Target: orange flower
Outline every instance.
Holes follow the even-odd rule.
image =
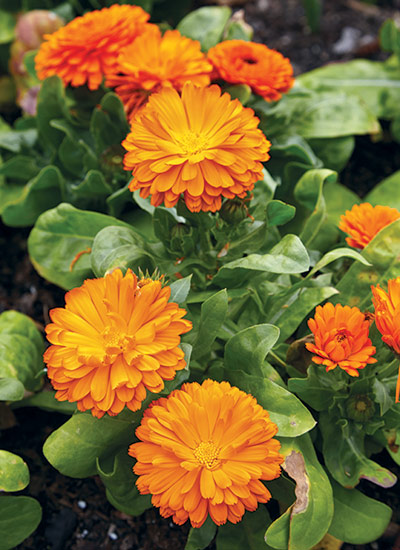
[[[372,357],[376,350],[368,336],[370,323],[363,313],[356,307],[343,306],[338,304],[327,303],[323,306],[317,306],[314,319],[309,319],[308,325],[315,338],[315,343],[306,343],[306,348],[316,355],[312,359],[315,363],[325,365],[327,372],[339,366],[351,376],[359,377],[358,370],[362,369],[368,364],[375,363],[376,359]]]
[[[254,187],[254,183],[262,178],[262,162],[268,160],[270,144],[258,127],[259,119],[254,116],[253,110],[243,107],[238,100],[232,100],[227,93],[222,95],[219,86],[197,87],[190,83],[185,83],[181,97],[173,88],[166,88],[151,96],[148,103],[133,120],[131,131],[122,145],[128,150],[124,160],[125,169],[133,171],[133,179],[130,184],[130,190],[141,189],[140,195],[145,198],[151,195],[151,203],[158,207],[163,201],[166,207],[175,206],[182,193],[188,209],[194,212],[220,210],[222,198],[244,197]]]
[[[46,41],[42,43],[35,59],[37,75],[41,79],[57,74],[63,81],[65,85],[82,86],[87,82],[89,89],[94,90],[100,87],[104,75],[115,72],[119,52],[121,48],[131,43],[147,26],[149,15],[141,7],[115,4],[108,8],[93,11],[74,19],[68,24],[52,34],[45,35]]]
[[[379,284],[375,287],[371,286],[373,297],[373,302],[375,310],[375,323],[377,328],[381,334],[383,342],[393,349],[396,354],[400,356],[400,276],[395,279],[388,280],[388,292],[382,289]],[[396,403],[400,402],[400,367],[396,388],[395,399]]]
[[[131,44],[123,49],[118,58],[117,74],[110,75],[107,79],[106,86],[115,87],[115,91],[122,99],[129,119],[146,103],[150,93],[157,91],[164,87],[172,87],[180,91],[186,81],[190,81],[200,86],[209,86],[212,67],[200,49],[200,43],[183,36],[176,30],[168,30],[162,37],[159,27],[149,25],[149,29]]]
[[[136,436],[143,441],[130,446],[129,454],[138,460],[133,470],[139,477],[136,484],[141,494],[152,494],[152,504],[160,508],[162,517],[172,517],[175,523],[182,524],[189,518],[193,527],[200,527],[209,515],[218,526],[228,521],[238,523],[246,510],[254,511],[260,502],[266,503],[272,496],[260,480],[271,480],[279,476],[283,456],[279,455],[280,443],[272,437],[277,433],[277,426],[271,421],[267,412],[257,403],[256,399],[226,382],[207,380],[200,385],[196,383],[184,384],[181,390],[175,390],[166,398],[162,398],[152,403],[144,413],[141,425],[136,429]]]
[[[236,84],[241,83],[248,84],[254,92],[268,101],[280,100],[282,93],[287,93],[294,84],[293,69],[289,60],[280,53],[262,44],[240,40],[227,40],[219,43],[208,51],[208,58],[215,68],[221,78],[227,82]]]
[[[164,386],[163,380],[170,380],[174,378],[176,371],[185,368],[184,352],[179,348],[180,335],[191,330],[191,322],[181,318],[187,313],[175,303],[169,301],[170,287],[162,287],[160,280],[138,280],[129,268],[124,277],[119,268],[102,278],[86,280],[82,286],[66,293],[66,307],[51,310],[50,317],[53,322],[46,327],[47,338],[53,345],[46,350],[44,358],[48,368],[48,375],[57,391],[56,398],[61,401],[77,402],[78,410],[92,410],[93,415],[99,418],[107,412],[111,416],[118,414],[126,406],[133,411],[138,410],[146,396],[146,389],[152,392],[160,392]]]
[[[338,228],[351,236],[345,239],[349,245],[356,248],[363,249],[375,236],[379,231],[394,221],[400,218],[400,212],[394,208],[379,205],[375,207],[368,203],[363,203],[359,205],[355,204],[350,211],[346,210],[346,214],[341,216],[341,220]]]

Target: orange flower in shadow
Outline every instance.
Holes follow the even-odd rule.
[[[169,30],[162,36],[159,27],[149,25],[147,31],[122,50],[119,56],[115,74],[107,76],[106,86],[115,87],[115,92],[119,95],[124,105],[129,119],[146,103],[150,94],[164,87],[172,87],[180,91],[185,82],[189,81],[200,86],[206,86],[210,84],[210,74],[213,68],[200,49],[200,43],[183,36],[176,30]]]
[[[351,236],[346,238],[346,242],[351,246],[356,248],[363,249],[375,236],[379,231],[394,221],[400,218],[400,212],[394,208],[378,205],[374,207],[369,203],[363,203],[359,205],[355,204],[350,211],[348,209],[345,214],[341,216],[341,220],[339,225],[339,229]]]
[[[398,355],[400,355],[400,276],[395,279],[388,280],[388,291],[383,290],[379,284],[375,287],[371,286],[373,296],[372,300],[375,308],[375,324],[382,336],[382,341],[388,345]],[[400,400],[400,368],[396,387],[395,400],[397,404]]]
[[[108,8],[93,11],[75,19],[52,34],[45,35],[46,41],[42,43],[35,59],[36,69],[39,78],[44,79],[53,75],[58,75],[63,81],[65,85],[70,85],[74,87],[81,86],[86,83],[91,91],[99,88],[104,76],[115,72],[118,56],[121,48],[129,44],[150,25],[146,23],[150,16],[140,7],[136,6],[115,4]]]
[[[308,320],[308,326],[314,335],[315,343],[306,343],[306,348],[315,355],[312,359],[316,364],[325,365],[327,372],[334,369],[338,366],[351,376],[358,377],[360,369],[364,368],[367,364],[375,363],[376,359],[372,357],[376,350],[369,337],[369,329],[370,323],[363,313],[356,307],[343,306],[339,304],[328,303],[323,306],[317,306],[314,318]]]
[[[164,387],[164,380],[174,379],[177,370],[185,368],[184,352],[179,348],[180,335],[191,330],[191,322],[181,318],[187,313],[174,302],[168,302],[171,289],[167,286],[163,288],[159,280],[139,280],[129,269],[123,277],[121,270],[117,269],[103,278],[86,280],[81,287],[73,289],[66,294],[66,307],[50,310],[51,323],[46,328],[47,338],[52,345],[45,351],[44,358],[48,368],[48,375],[56,391],[56,398],[61,401],[77,402],[78,410],[91,410],[93,415],[99,418],[106,413],[113,416],[121,412],[125,405],[132,411],[138,410],[146,396],[146,390],[159,393]]]
[[[294,84],[293,69],[289,60],[280,53],[262,44],[241,40],[228,40],[219,43],[208,51],[208,58],[213,65],[220,78],[227,82],[237,84],[241,83],[249,85],[255,93],[261,96],[268,101],[275,101],[280,99],[283,93],[287,93]]]
[[[217,526],[228,522],[238,523],[246,510],[254,511],[260,502],[266,503],[272,496],[260,480],[272,480],[279,476],[283,456],[279,455],[280,443],[272,437],[277,433],[277,426],[271,421],[267,412],[259,405],[254,397],[225,382],[206,380],[200,385],[196,383],[184,384],[180,390],[173,391],[168,397],[153,402],[145,412],[141,424],[135,432],[141,442],[130,445],[129,454],[138,460],[133,470],[139,477],[136,484],[141,494],[152,494],[152,504],[160,508],[162,517],[172,517],[175,523],[182,524],[189,518],[193,527],[201,527],[209,514]]]
[[[165,88],[159,92],[151,95],[148,103],[133,120],[130,133],[122,144],[128,152],[124,159],[125,170],[132,170],[133,178],[129,187],[132,192],[140,188],[141,197],[146,198],[151,194],[151,204],[158,207],[162,202],[167,207],[175,206],[182,194],[188,208],[193,212],[204,211],[216,211],[220,209],[222,197],[231,198],[238,197],[243,198],[263,176],[263,162],[268,161],[270,144],[258,127],[259,120],[251,109],[244,108],[238,100],[234,100],[226,93],[222,95],[219,86],[198,87],[190,83],[185,83],[181,96],[173,88]]]

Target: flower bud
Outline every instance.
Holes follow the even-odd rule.
[[[360,395],[355,395],[349,398],[346,404],[346,409],[348,418],[352,419],[358,422],[367,422],[374,414],[375,410],[375,406],[373,402],[367,395],[363,394],[358,394]]]
[[[220,215],[222,219],[228,223],[233,224],[237,224],[247,217],[247,208],[245,204],[242,200],[238,199],[232,199],[224,202],[220,211]]]

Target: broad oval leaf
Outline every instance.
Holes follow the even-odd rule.
[[[282,440],[282,447],[280,452],[285,456],[284,469],[296,482],[296,502],[277,520],[271,524],[266,533],[266,543],[275,548],[289,550],[301,550],[310,549],[321,540],[328,530],[333,516],[333,504],[332,489],[328,478],[316,455],[310,436],[307,434],[295,439]]]
[[[250,374],[258,374],[262,373],[262,366],[265,358],[269,351],[273,348],[279,337],[279,330],[276,326],[269,324],[262,324],[249,327],[235,334],[226,344],[224,354],[224,362],[226,369],[233,370],[241,370]]]
[[[16,455],[5,450],[0,450],[0,491],[12,492],[24,489],[28,485],[30,477],[29,474],[29,469],[23,459]]]
[[[329,533],[340,540],[346,542],[353,544],[363,544],[374,541],[382,535],[388,524],[392,515],[392,511],[390,507],[374,499],[370,498],[359,491],[355,489],[345,489],[336,482],[332,480],[332,485],[334,501],[334,513],[331,524],[329,528]]]
[[[95,236],[102,229],[110,225],[130,228],[130,226],[110,216],[93,212],[79,210],[68,204],[63,203],[55,208],[46,212],[40,216],[30,234],[28,241],[28,249],[31,260],[35,268],[42,277],[67,290],[82,284],[85,279],[93,276],[89,254],[78,255],[83,252],[90,250]],[[71,270],[71,263],[79,257]]]
[[[190,289],[192,274],[186,277],[173,282],[169,285],[171,290],[170,300],[169,301],[181,304],[186,301],[187,298],[190,291]]]
[[[236,286],[248,277],[259,272],[282,273],[301,273],[309,270],[310,264],[308,253],[304,245],[296,235],[285,235],[280,242],[273,247],[269,253],[263,255],[257,254],[251,254],[245,257],[231,262],[221,267],[217,274],[213,278],[213,283],[219,286]]]
[[[14,548],[30,535],[37,527],[41,521],[42,511],[40,504],[33,498],[25,496],[0,496],[0,550],[10,550]]]
[[[198,9],[191,12],[182,19],[177,26],[177,30],[183,35],[200,42],[202,50],[206,51],[221,41],[223,32],[226,25],[232,12],[230,8],[226,6],[207,6]]]
[[[153,271],[155,266],[152,259],[145,250],[145,244],[143,238],[132,228],[117,226],[112,225],[104,228],[98,233],[94,239],[90,256],[92,270],[97,277],[102,277],[109,271],[118,268],[124,271],[129,268],[138,273],[139,267],[144,273],[146,270]]]
[[[185,550],[203,550],[208,547],[214,538],[217,531],[217,525],[213,521],[209,515],[204,524],[199,528],[195,528],[191,527],[185,547]]]
[[[254,512],[246,512],[239,524],[235,525],[229,522],[219,528],[216,539],[216,546],[217,550],[259,550],[266,548],[264,540],[264,534],[271,521],[268,511],[264,506],[260,505]]]
[[[216,293],[205,301],[202,305],[198,330],[196,339],[193,345],[193,359],[196,359],[205,355],[210,352],[211,348],[224,321],[228,310],[228,298],[226,288]]]

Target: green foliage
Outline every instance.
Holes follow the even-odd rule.
[[[208,6],[197,9],[185,16],[177,25],[177,29],[185,36],[194,40],[199,40],[203,51],[206,51],[221,41],[224,30],[231,14],[231,8],[224,6],[219,7],[215,6]]]
[[[42,512],[40,504],[34,498],[23,496],[0,496],[0,550],[12,550],[33,532],[41,522]]]

